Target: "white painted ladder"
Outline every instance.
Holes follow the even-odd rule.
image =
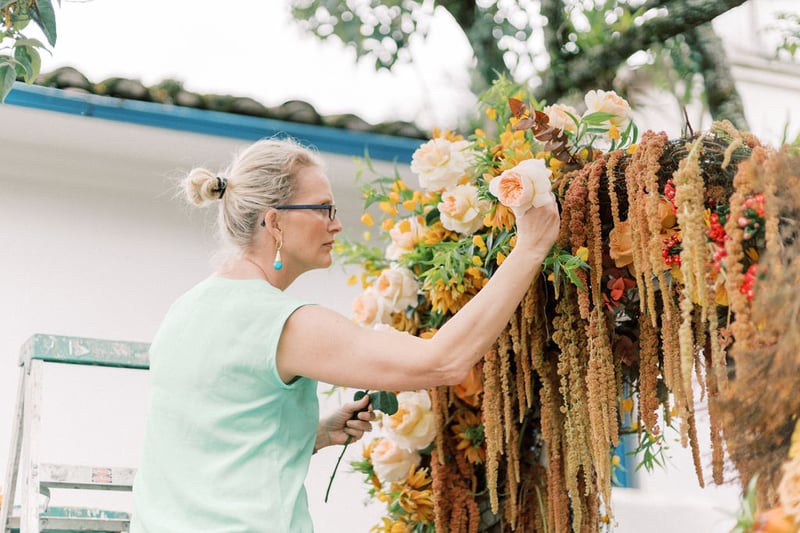
[[[3,488],[3,501],[0,510],[0,533],[38,533],[62,531],[128,532],[130,518],[127,513],[75,508],[39,508],[40,494],[44,494],[49,502],[50,488],[65,489],[131,491],[136,469],[121,467],[54,464],[39,462],[42,384],[43,364],[48,363],[87,365],[148,370],[148,344],[63,336],[35,334],[22,347],[19,361],[20,367],[18,391],[7,467]],[[19,507],[14,507],[18,476],[22,481]]]

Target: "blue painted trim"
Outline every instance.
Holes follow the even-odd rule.
[[[6,104],[143,125],[217,136],[255,141],[264,137],[281,136],[291,136],[324,152],[363,157],[366,151],[372,159],[397,162],[403,164],[409,164],[413,153],[424,141],[409,138],[350,131],[338,128],[289,122],[185,107],[124,99],[76,92],[16,82],[5,100]]]

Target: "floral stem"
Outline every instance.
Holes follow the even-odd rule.
[[[348,446],[352,439],[352,435],[348,435],[348,437],[343,446],[343,448],[338,458],[329,481],[324,500],[325,503],[327,503],[331,486],[337,470],[344,454]]]

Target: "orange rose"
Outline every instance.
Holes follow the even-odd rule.
[[[482,369],[477,365],[472,368],[464,381],[454,387],[454,392],[456,396],[472,407],[478,407],[480,404],[480,396],[483,391],[482,382]]]
[[[629,221],[625,220],[611,230],[609,236],[610,256],[614,261],[617,268],[623,268],[633,262],[632,243],[632,228]]]
[[[677,221],[675,211],[670,201],[664,198],[659,198],[658,211],[658,215],[661,225],[662,230],[669,230],[673,228]]]
[[[797,528],[792,522],[789,517],[780,507],[761,512],[756,515],[750,533],[797,533]]]

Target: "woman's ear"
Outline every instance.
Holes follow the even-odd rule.
[[[275,209],[269,209],[264,214],[260,225],[267,230],[277,243],[282,237],[282,228],[281,230],[279,211]]]

